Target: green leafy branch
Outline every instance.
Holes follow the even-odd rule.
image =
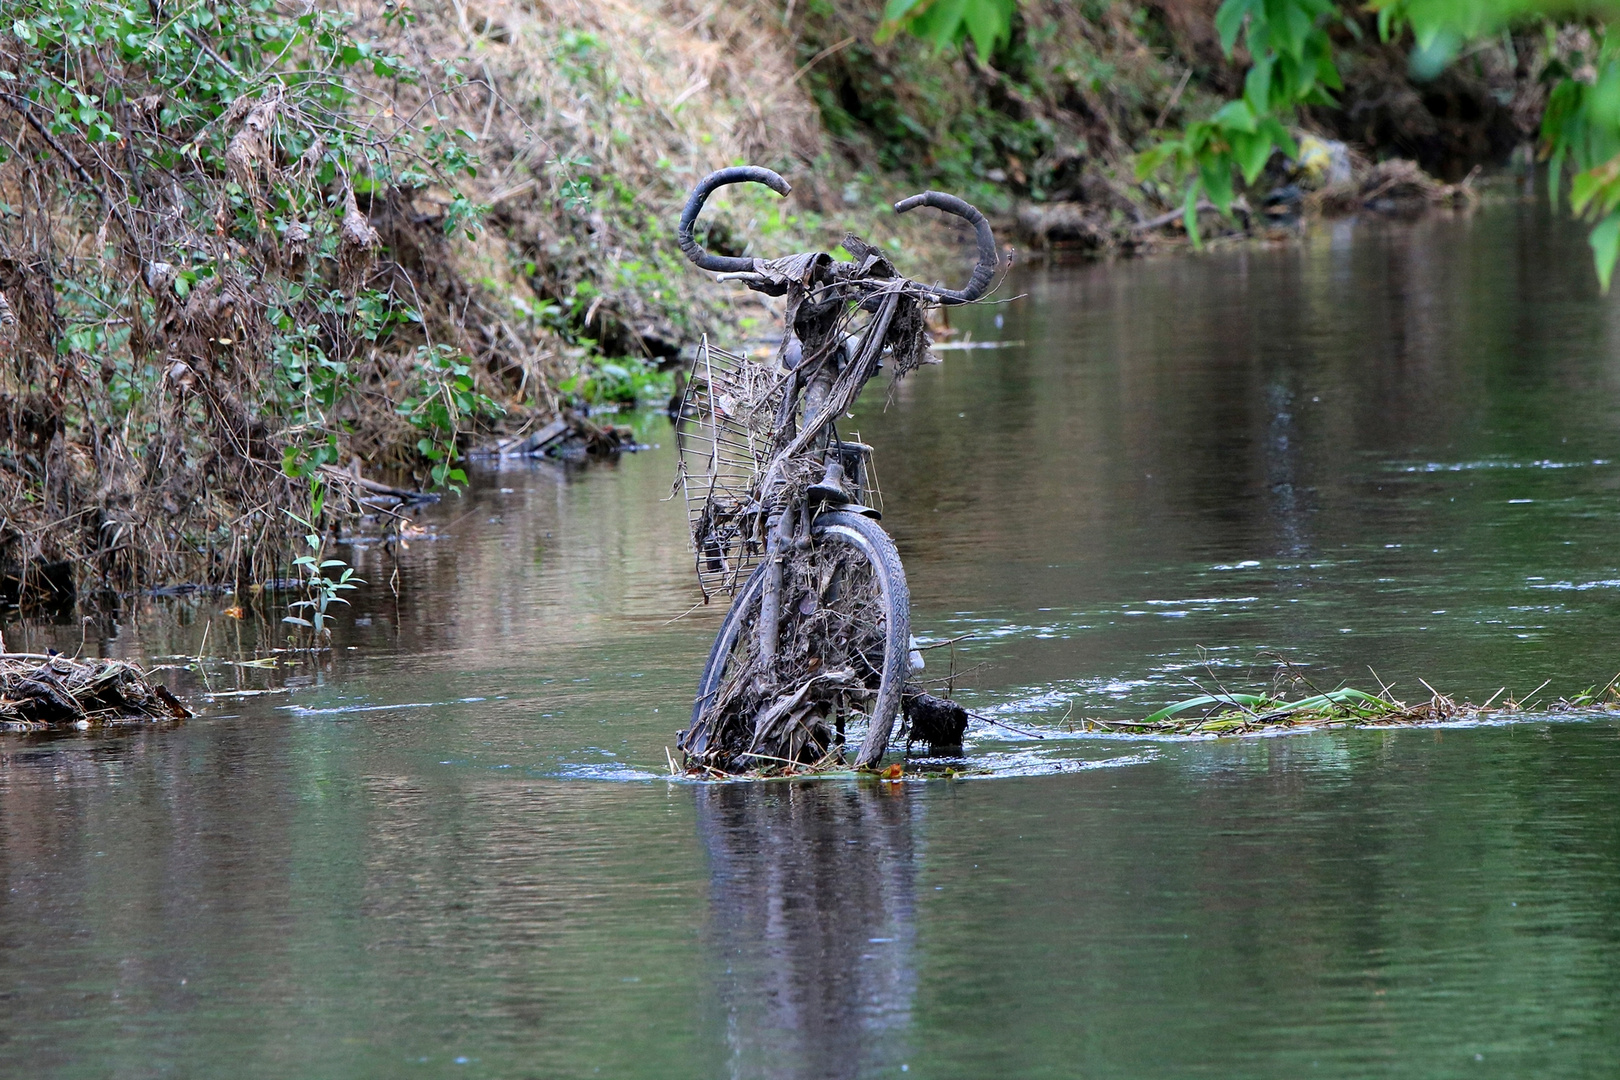
[[[1549,164],[1551,199],[1559,201],[1564,174],[1570,172],[1570,210],[1591,224],[1590,242],[1600,283],[1607,292],[1620,251],[1620,48],[1612,31],[1620,13],[1617,0],[1370,0],[1363,10],[1374,12],[1380,38],[1388,43],[1409,32],[1412,38],[1411,67],[1418,77],[1435,77],[1471,44],[1541,23],[1552,59],[1543,75],[1549,89],[1541,126],[1541,155]],[[1329,31],[1337,25],[1357,38],[1362,32],[1351,11],[1330,0],[1223,0],[1214,19],[1224,54],[1237,57],[1240,46],[1250,59],[1243,94],[1137,156],[1137,175],[1143,181],[1166,168],[1183,185],[1183,220],[1191,240],[1199,244],[1197,211],[1203,197],[1222,212],[1229,212],[1239,183],[1253,185],[1274,153],[1297,154],[1290,129],[1305,105],[1331,106],[1342,83]],[[943,48],[970,39],[983,59],[1009,38],[1018,0],[888,0],[878,36],[880,42],[903,30]],[[1558,19],[1578,19],[1592,28],[1593,55],[1558,57],[1552,47]]]
[[[307,530],[303,539],[310,552],[295,558],[294,564],[302,575],[306,597],[288,604],[291,613],[283,618],[283,623],[310,630],[310,647],[314,649],[330,638],[331,609],[333,605],[349,603],[340,593],[356,589],[365,580],[355,577],[355,570],[342,560],[324,558],[324,539],[311,521],[289,511],[287,516]],[[319,517],[324,499],[324,487],[318,479],[313,482],[314,497],[312,517]]]
[[[430,473],[433,485],[458,490],[468,482],[465,472],[454,464],[459,459],[458,438],[468,421],[499,416],[503,410],[500,404],[478,390],[466,360],[446,344],[419,347],[416,354],[415,368],[419,385],[415,393],[401,401],[396,411],[421,432],[416,448],[431,464]]]
[[[876,39],[879,44],[886,43],[902,30],[931,43],[939,50],[971,39],[979,59],[988,61],[999,45],[1009,40],[1018,0],[887,0]]]
[[[1241,97],[1227,102],[1206,119],[1190,122],[1178,136],[1157,144],[1137,157],[1137,176],[1145,180],[1166,166],[1184,183],[1183,223],[1195,247],[1201,242],[1196,214],[1202,196],[1223,213],[1230,213],[1237,178],[1252,186],[1276,151],[1291,157],[1299,152],[1288,129],[1300,106],[1309,104],[1334,105],[1330,91],[1343,89],[1326,28],[1340,16],[1332,0],[1225,0],[1216,13],[1215,23],[1225,55],[1234,56],[1240,37],[1252,60]]]
[[[1573,166],[1569,196],[1572,211],[1594,225],[1588,238],[1603,291],[1609,288],[1620,245],[1620,54],[1613,36],[1606,31],[1599,36],[1597,55],[1591,58],[1593,75],[1589,79],[1565,76],[1551,89],[1542,123],[1542,139],[1549,166],[1549,193],[1556,203],[1565,166]]]

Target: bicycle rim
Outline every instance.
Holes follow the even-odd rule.
[[[765,570],[757,570],[740,592],[716,639],[700,684],[690,727],[680,735],[680,745],[690,763],[730,772],[843,761],[866,768],[882,757],[899,711],[902,687],[909,668],[909,592],[894,543],[874,521],[858,515],[834,512],[816,519],[810,551],[790,553],[784,564],[778,658],[768,671],[758,658],[758,617]],[[854,752],[849,736],[864,724],[866,735]]]

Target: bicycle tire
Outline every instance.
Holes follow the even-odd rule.
[[[909,591],[897,548],[886,532],[874,520],[858,514],[836,511],[820,514],[812,525],[813,546],[837,545],[856,551],[870,568],[879,594],[883,626],[868,628],[882,639],[882,657],[865,735],[853,764],[858,768],[869,768],[882,758],[900,711],[903,686],[909,673],[910,631]],[[737,595],[715,639],[699,683],[688,730],[681,733],[680,746],[690,759],[702,759],[718,751],[711,738],[716,734],[705,715],[721,688],[740,639],[756,627],[767,567],[762,565],[754,571]],[[795,605],[784,605],[784,624],[799,617]]]

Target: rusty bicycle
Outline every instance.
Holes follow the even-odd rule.
[[[782,337],[771,355],[756,359],[701,341],[678,404],[677,441],[699,579],[705,597],[728,593],[733,601],[713,644],[680,745],[689,768],[722,773],[835,764],[871,769],[883,756],[905,704],[918,696],[906,684],[923,663],[910,633],[910,596],[898,549],[881,525],[870,446],[839,435],[838,423],[885,362],[897,380],[931,359],[925,313],[931,306],[968,304],[985,296],[1001,260],[985,215],[956,196],[929,191],[894,204],[900,214],[927,205],[966,221],[974,229],[978,260],[965,287],[954,289],[905,278],[881,249],[851,234],[841,242],[849,261],[815,250],[767,260],[709,253],[694,238],[695,225],[709,195],[726,184],[759,183],[786,197],[789,183],[769,168],[741,166],[713,172],[694,187],[681,214],[678,237],[685,255],[700,268],[785,302]]]

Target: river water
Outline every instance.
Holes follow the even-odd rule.
[[[1521,205],[1465,218],[1327,225],[1299,245],[1020,273],[1001,294],[1016,301],[956,315],[975,340],[1023,343],[962,351],[863,402],[854,427],[876,447],[886,518],[907,563],[919,636],[953,639],[964,702],[1042,739],[975,722],[967,754],[990,776],[967,780],[701,785],[669,781],[665,762],[720,612],[696,610],[681,506],[670,495],[674,442],[662,417],[637,419],[650,451],[584,469],[544,463],[477,474],[470,492],[433,509],[406,550],[343,548],[370,584],[341,615],[330,660],[272,670],[242,665],[276,625],[222,614],[228,600],[141,599],[110,623],[11,625],[8,643],[142,657],[204,708],[184,726],[0,742],[0,1069],[15,1076],[471,1077],[1581,1077],[1610,1074],[1620,1055],[1620,725],[1605,715],[1201,742],[1074,734],[1084,716],[1129,717],[1210,686],[1253,688],[1283,653],[1313,677],[1426,698],[1419,678],[1458,696],[1573,694],[1620,671],[1620,305],[1597,295],[1580,229]]]

